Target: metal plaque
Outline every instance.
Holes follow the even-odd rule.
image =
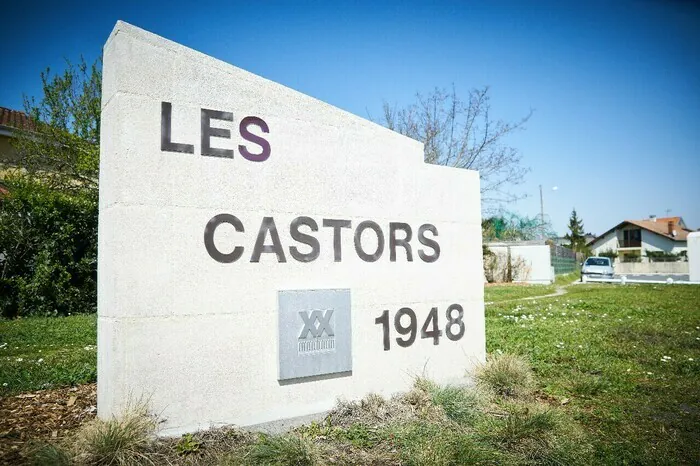
[[[351,325],[350,289],[326,289],[324,290],[294,290],[278,292],[279,327],[279,380],[284,380],[348,372],[352,370]]]

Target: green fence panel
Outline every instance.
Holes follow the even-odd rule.
[[[555,245],[551,245],[551,264],[554,269],[555,275],[568,274],[576,271],[578,266],[578,261],[575,252],[567,248]]]

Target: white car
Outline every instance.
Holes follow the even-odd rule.
[[[606,257],[590,257],[582,264],[581,275],[582,282],[584,276],[590,278],[613,278],[614,274],[614,270],[610,258]]]

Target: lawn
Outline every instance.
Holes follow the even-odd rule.
[[[534,368],[543,394],[565,404],[565,409],[586,428],[594,443],[599,461],[606,464],[641,463],[700,463],[700,286],[637,285],[617,286],[603,285],[570,286],[564,297],[490,305],[486,311],[487,351],[527,355]]]
[[[497,303],[507,301],[546,295],[555,293],[557,288],[555,285],[538,285],[512,284],[504,285],[499,284],[495,285],[486,285],[484,291],[484,299],[486,303]]]
[[[170,460],[206,464],[215,459],[209,455],[228,447],[230,464],[240,464],[236,458],[272,458],[283,453],[317,459],[303,464],[327,464],[330,460],[355,464],[535,464],[700,464],[700,287],[679,285],[578,285],[566,287],[566,295],[517,301],[513,298],[550,294],[572,277],[551,286],[490,286],[486,288],[486,315],[487,349],[490,354],[518,354],[528,359],[536,377],[532,399],[516,400],[495,396],[479,403],[471,392],[423,384],[422,389],[399,401],[370,398],[357,405],[341,407],[326,423],[306,426],[285,437],[247,437],[242,434],[204,434],[160,444],[159,454],[171,455]],[[0,381],[4,395],[42,388],[95,380],[95,316],[76,316],[62,319],[27,319],[0,323]],[[437,415],[428,408],[430,404],[441,407]],[[376,412],[389,421],[376,421]],[[188,454],[201,446],[204,453]],[[396,419],[391,422],[391,410],[396,410]]]
[[[507,284],[489,284],[484,287],[484,298],[486,303],[493,303],[553,294],[559,289],[568,285],[580,279],[580,273],[574,273],[557,276],[555,282],[550,285]]]
[[[28,391],[92,382],[96,380],[96,324],[97,320],[95,315],[81,315],[62,318],[30,318],[7,321],[0,319],[0,397]]]

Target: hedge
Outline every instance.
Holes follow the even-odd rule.
[[[97,195],[92,192],[78,190],[74,193],[60,192],[25,177],[14,177],[4,181],[10,193],[0,196],[0,256],[0,288],[0,313],[7,318],[34,315],[52,316],[96,312],[97,225],[98,213]]]

